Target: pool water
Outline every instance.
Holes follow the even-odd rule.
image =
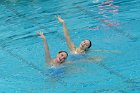
[[[5,0],[0,2],[0,68],[0,93],[140,93],[140,42],[139,38],[140,34],[140,19],[139,15],[140,13],[139,0],[72,0],[16,0]],[[53,58],[55,57],[58,51],[63,50],[70,52],[66,45],[65,39],[63,35],[62,29],[62,25],[57,22],[56,15],[60,15],[64,19],[68,26],[70,35],[77,47],[82,40],[86,39],[90,39],[92,42],[92,47],[86,55],[86,57],[95,57],[104,58],[99,62],[76,61],[71,64],[66,64],[59,68],[52,69],[49,65],[45,63],[44,51],[43,47],[42,40],[37,37],[36,32],[40,31],[44,32],[47,39],[50,51]],[[67,60],[71,60],[72,56],[71,54]],[[95,50],[105,50],[103,51],[93,51]]]

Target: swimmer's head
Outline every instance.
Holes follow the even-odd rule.
[[[68,57],[68,53],[65,51],[59,51],[56,58],[57,62],[61,64],[65,62],[66,58]]]
[[[80,48],[86,51],[88,49],[92,46],[92,45],[91,41],[87,39],[87,40],[82,41],[80,44]]]

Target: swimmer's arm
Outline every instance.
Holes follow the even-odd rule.
[[[76,48],[70,37],[69,32],[68,34],[68,30],[64,21],[63,25],[63,29],[65,38],[68,46],[71,51],[75,51],[75,47]]]
[[[50,55],[49,49],[46,38],[45,40],[43,40],[44,43],[45,55],[46,62],[52,62],[52,59]]]
[[[64,36],[66,40],[67,45],[71,51],[75,51],[76,49],[75,45],[74,44],[71,39],[69,34],[68,31],[66,24],[63,19],[62,20],[60,16],[57,17],[57,18],[59,22],[61,22],[63,26]]]
[[[49,49],[46,38],[45,37],[43,33],[44,32],[38,32],[37,34],[41,35],[39,37],[43,39],[43,43],[45,51],[45,56],[46,62],[52,62],[52,59],[50,55]]]

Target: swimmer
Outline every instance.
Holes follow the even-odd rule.
[[[67,45],[72,53],[77,54],[85,53],[92,45],[91,41],[87,39],[81,42],[79,47],[77,49],[71,39],[69,34],[68,31],[65,21],[59,16],[57,16],[58,21],[61,23],[62,23],[63,27],[64,34],[66,41]]]
[[[60,66],[58,65],[63,64],[68,56],[68,53],[65,51],[59,51],[55,59],[52,59],[50,55],[49,49],[46,38],[45,37],[43,33],[44,32],[38,32],[36,33],[40,36],[38,37],[43,39],[44,49],[45,49],[46,63],[50,62],[49,63],[53,66]]]

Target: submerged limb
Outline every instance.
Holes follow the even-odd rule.
[[[121,53],[121,51],[119,50],[89,50],[89,52],[102,52],[115,53]]]
[[[90,57],[83,59],[76,60],[76,62],[101,62],[104,58],[105,57],[97,56],[93,56],[91,57]]]
[[[87,62],[101,62],[104,58],[105,57],[98,56],[95,56],[87,58]]]

